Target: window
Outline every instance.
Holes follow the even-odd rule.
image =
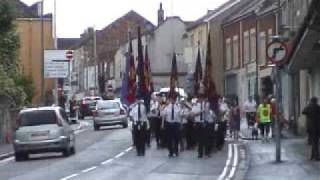
[[[260,32],[259,39],[259,63],[260,65],[264,65],[267,64],[266,59],[266,33],[264,32]]]
[[[237,35],[235,36],[233,36],[233,46],[232,44],[233,50],[233,68],[235,68],[239,67],[239,39]]]
[[[19,124],[20,127],[25,126],[35,126],[51,124],[55,124],[57,123],[56,118],[57,118],[54,110],[41,110],[37,111],[33,111],[27,112],[21,114],[19,120],[20,121]]]
[[[245,33],[244,31],[244,39],[243,37],[244,41],[243,39],[244,43],[243,52],[244,63],[248,63],[250,58],[249,50],[250,50],[249,34],[247,30]]]
[[[201,43],[203,43],[202,39],[203,41],[202,36],[203,35],[202,30],[200,30],[198,36],[198,41]]]
[[[232,64],[232,53],[231,44],[231,40],[229,37],[226,41],[226,68],[227,70],[231,68]]]
[[[251,29],[250,32],[250,62],[252,62],[256,61],[256,33],[255,29]]]
[[[190,42],[191,46],[194,46],[194,34],[192,34],[191,37],[190,41],[192,42]]]

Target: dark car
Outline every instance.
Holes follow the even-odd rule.
[[[87,116],[93,116],[93,110],[95,109],[97,101],[102,100],[102,98],[98,96],[88,96],[90,97],[85,97],[81,99],[79,107],[79,119],[83,119]]]

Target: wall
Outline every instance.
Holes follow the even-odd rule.
[[[19,62],[19,66],[24,75],[31,76],[35,85],[35,95],[33,99],[33,104],[39,104],[41,100],[41,73],[42,75],[41,67],[42,63],[41,52],[41,26],[40,19],[26,19],[20,18],[22,19],[17,19],[17,29],[20,39]],[[44,49],[53,49],[54,41],[53,43],[52,28],[52,19],[44,19]],[[45,92],[50,91],[54,88],[54,84],[52,79],[45,79]]]

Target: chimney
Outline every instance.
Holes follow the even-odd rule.
[[[158,11],[158,25],[162,24],[164,21],[164,11],[162,7],[162,3],[160,3],[160,7]]]
[[[41,17],[42,15],[42,1],[38,1],[40,2],[37,2],[37,13],[38,17]]]

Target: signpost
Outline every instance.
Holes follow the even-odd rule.
[[[276,76],[275,80],[276,88],[276,96],[277,102],[276,111],[277,109],[276,116],[276,122],[275,126],[276,130],[276,162],[281,162],[281,127],[282,111],[282,90],[281,73],[281,69],[283,64],[286,63],[288,51],[287,45],[276,36],[276,37],[273,38],[273,42],[269,43],[266,50],[267,52],[267,58],[275,65],[276,71]]]
[[[44,55],[44,77],[47,78],[64,78],[68,77],[69,69],[69,61],[70,61],[66,56],[66,50],[45,50]]]

